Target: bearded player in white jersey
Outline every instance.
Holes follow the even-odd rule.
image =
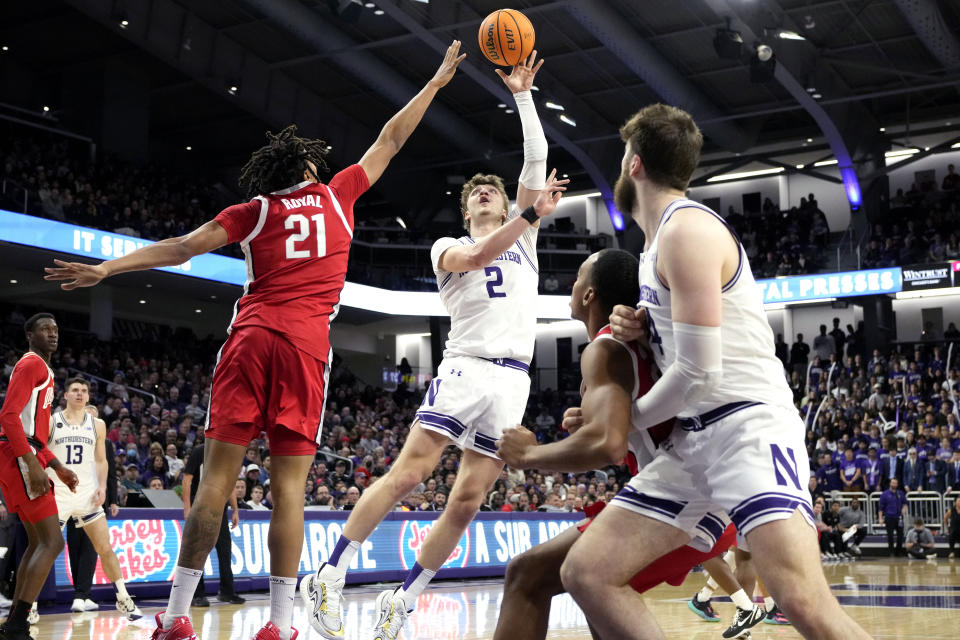
[[[840,607],[824,579],[806,482],[807,459],[803,429],[774,349],[773,336],[742,245],[726,221],[706,207],[685,198],[685,190],[698,161],[703,138],[690,115],[678,108],[657,104],[646,107],[629,119],[620,132],[626,147],[614,196],[620,211],[630,211],[647,238],[639,269],[640,309],[618,306],[610,318],[614,337],[628,341],[646,336],[663,376],[634,405],[633,426],[644,429],[677,415],[677,425],[652,462],[643,468],[610,504],[574,545],[560,572],[565,586],[604,638],[665,638],[648,608],[638,603],[627,582],[639,569],[690,540],[686,532],[709,510],[726,511],[750,547],[760,575],[778,603],[804,637],[822,640],[870,637]],[[723,635],[732,638],[738,628],[757,623],[749,615]],[[617,553],[608,552],[615,541]]]
[[[143,616],[126,590],[118,559],[110,543],[106,516],[103,506],[106,496],[107,473],[108,469],[104,443],[106,436],[105,422],[89,413],[86,408],[89,401],[89,382],[81,377],[67,380],[64,396],[67,407],[52,412],[51,419],[49,447],[56,457],[78,476],[78,484],[75,492],[71,492],[54,473],[48,473],[53,483],[61,528],[65,527],[70,518],[74,519],[75,525],[86,533],[101,561],[104,573],[114,585],[117,593],[116,608],[132,621]],[[96,610],[100,607],[94,601],[75,598],[70,609],[75,612]],[[36,603],[32,604],[31,619],[37,616]]]
[[[300,586],[311,624],[324,638],[343,638],[341,595],[346,571],[357,550],[391,509],[433,471],[446,447],[453,443],[463,449],[463,458],[445,509],[423,543],[418,559],[400,589],[383,591],[377,598],[377,620],[372,638],[395,640],[416,600],[456,546],[504,466],[496,454],[496,442],[502,430],[521,421],[529,393],[529,364],[533,356],[538,281],[536,243],[539,218],[552,213],[568,180],[555,180],[555,170],[545,182],[547,145],[530,92],[533,80],[543,61],[536,63],[536,50],[528,59],[514,67],[510,75],[497,71],[515,97],[524,135],[524,164],[517,191],[516,206],[512,211],[500,177],[476,175],[463,188],[461,201],[468,236],[439,239],[430,251],[441,298],[451,317],[451,329],[441,365],[427,393],[399,457],[382,479],[365,491],[353,510],[329,559],[316,573],[306,576]]]

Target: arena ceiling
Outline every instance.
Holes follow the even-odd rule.
[[[15,65],[30,81],[2,87],[2,102],[37,114],[42,104],[53,102],[56,127],[77,130],[74,116],[85,97],[65,88],[72,69],[117,63],[135,65],[149,85],[150,152],[163,161],[218,169],[230,176],[262,140],[263,131],[295,120],[307,134],[328,139],[334,168],[356,162],[387,119],[432,75],[449,40],[460,38],[468,55],[462,70],[444,90],[372,198],[365,199],[360,215],[396,214],[420,224],[457,207],[457,177],[488,170],[515,177],[521,163],[520,125],[500,82],[478,49],[476,34],[481,17],[500,6],[499,0],[384,0],[361,4],[350,17],[337,13],[338,0],[37,0],[0,5],[0,65]],[[785,151],[809,137],[822,137],[825,113],[853,158],[890,148],[891,142],[878,128],[915,123],[943,123],[960,118],[960,3],[948,0],[517,0],[511,6],[526,13],[537,29],[537,48],[546,63],[536,80],[540,111],[551,146],[550,165],[569,173],[581,190],[603,189],[615,180],[622,151],[616,129],[635,110],[657,100],[691,109],[707,136],[707,154],[722,161],[761,145],[780,145]],[[751,54],[761,42],[774,48],[779,72],[764,82],[751,82]],[[713,42],[719,28],[741,32],[745,46],[740,59],[720,58]],[[545,108],[546,101],[563,106],[563,111]],[[812,99],[798,99],[797,86]]]

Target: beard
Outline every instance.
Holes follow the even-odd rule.
[[[625,216],[632,216],[637,200],[636,189],[628,175],[621,173],[616,182],[614,188],[614,203],[618,211]]]

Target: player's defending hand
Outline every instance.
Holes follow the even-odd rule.
[[[547,179],[545,186],[539,193],[533,205],[536,215],[541,218],[548,216],[553,213],[562,196],[562,192],[566,190],[566,185],[571,181],[567,179],[556,180],[556,169],[553,169]]]
[[[457,68],[467,54],[459,54],[461,43],[459,40],[454,40],[448,48],[445,54],[444,60],[429,83],[438,88],[445,86],[452,78]]]
[[[102,265],[95,265],[73,262],[66,262],[54,259],[56,266],[44,268],[47,274],[44,279],[50,281],[63,281],[60,287],[64,290],[71,290],[81,287],[88,287],[96,285],[108,275],[107,271]]]
[[[495,69],[495,73],[501,78],[509,90],[514,94],[530,90],[532,86],[535,74],[537,73],[543,64],[544,60],[536,61],[537,51],[534,49],[527,59],[514,66],[509,76],[501,69]]]
[[[636,309],[623,305],[616,305],[609,318],[611,329],[611,333],[615,339],[625,342],[637,340],[645,343],[648,339],[647,329],[646,312],[644,308]]]
[[[583,426],[584,421],[581,407],[569,407],[564,413],[561,423],[561,428],[571,434],[576,432],[579,428]]]
[[[230,529],[236,529],[239,524],[239,509],[235,509],[237,510],[232,510],[231,523]]]
[[[505,429],[498,442],[497,455],[508,465],[517,469],[524,469],[528,466],[527,455],[529,448],[537,446],[536,436],[529,430],[521,426]]]
[[[60,464],[55,470],[55,472],[59,478],[74,494],[79,481],[77,474],[68,468]]]

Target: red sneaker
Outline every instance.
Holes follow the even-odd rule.
[[[186,616],[182,616],[175,619],[168,629],[163,629],[162,623],[164,611],[156,614],[157,628],[151,636],[151,640],[198,640],[198,637],[194,631],[190,619]]]
[[[281,640],[279,628],[271,622],[268,622],[256,635],[253,640]],[[295,628],[291,628],[292,632],[289,640],[296,640],[298,636],[298,632]]]

